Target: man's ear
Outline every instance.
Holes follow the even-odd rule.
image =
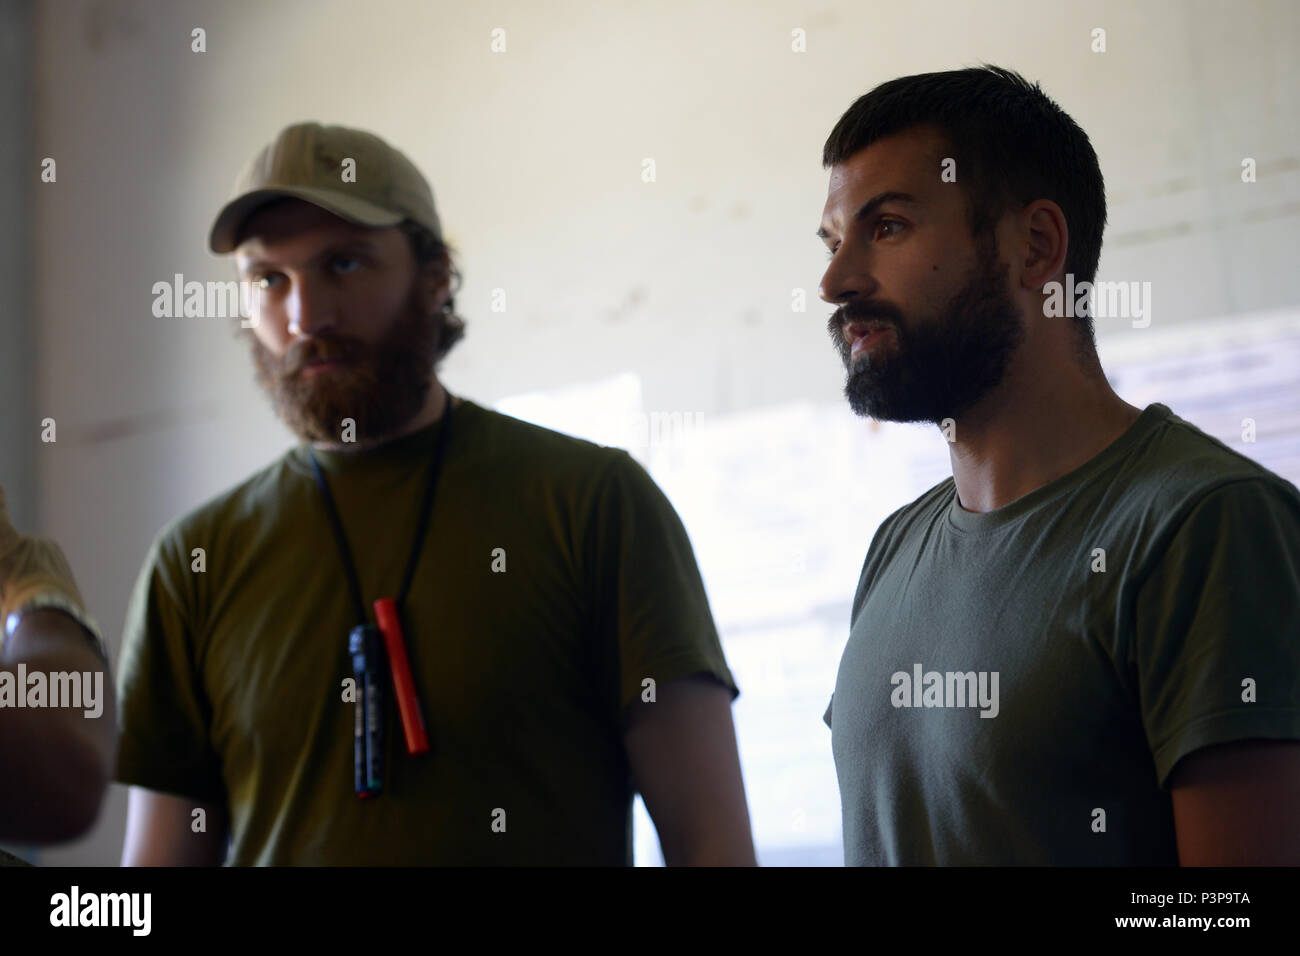
[[[451,264],[445,255],[441,257],[436,257],[424,265],[423,270],[424,281],[429,284],[431,300],[431,314],[442,311],[452,296],[452,275]]]
[[[1017,226],[1021,238],[1018,251],[1022,286],[1028,289],[1040,290],[1064,268],[1068,250],[1069,230],[1064,214],[1058,205],[1050,200],[1037,200],[1027,205],[1017,216]]]

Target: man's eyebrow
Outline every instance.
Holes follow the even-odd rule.
[[[862,205],[854,215],[853,221],[859,222],[868,218],[881,206],[886,203],[893,202],[908,205],[917,205],[921,202],[911,194],[895,190],[889,190],[877,194]],[[816,234],[819,239],[826,240],[831,236],[823,226],[818,229]]]
[[[340,253],[356,252],[374,253],[377,247],[372,239],[366,236],[353,236],[330,244],[314,256],[311,261],[316,264]],[[246,274],[261,269],[273,269],[278,268],[278,264],[271,260],[259,257],[250,260],[244,265],[242,272]]]

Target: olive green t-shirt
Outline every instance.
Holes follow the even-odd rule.
[[[1202,747],[1250,738],[1300,739],[1300,495],[1295,486],[1200,431],[1159,403],[1150,405],[1121,437],[1083,466],[991,513],[973,513],[960,508],[951,477],[883,521],[870,546],[852,608],[851,630],[827,713],[842,802],[846,862],[851,865],[1177,865],[1169,777],[1180,759]]]
[[[427,756],[407,756],[392,693],[387,694],[386,775],[382,796],[362,800],[353,791],[354,704],[343,700],[344,681],[352,675],[347,639],[356,615],[305,444],[160,532],[148,555],[128,608],[119,672],[121,723],[118,781],[227,806],[231,817],[231,864],[630,864],[632,783],[622,737],[626,709],[648,686],[705,671],[739,695],[723,655],[688,537],[675,511],[645,471],[625,452],[574,439],[464,401],[456,407],[429,530],[403,615],[406,642],[432,750]],[[398,592],[410,549],[437,424],[364,453],[316,452],[337,503],[367,604]]]

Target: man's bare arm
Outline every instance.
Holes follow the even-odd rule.
[[[624,740],[635,782],[657,829],[666,865],[757,865],[731,712],[731,691],[707,675],[695,675],[658,686],[655,703],[637,702],[629,707]]]
[[[104,663],[92,648],[91,640],[74,619],[56,610],[42,610],[28,614],[4,646],[3,669],[11,672],[16,682],[18,664],[25,665],[27,675],[42,673],[94,674],[92,693],[97,685],[100,695],[94,706],[79,707],[6,708],[0,711],[0,814],[0,839],[37,844],[68,841],[86,832],[96,820],[113,768],[116,728],[115,694]]]
[[[1213,746],[1193,752],[1178,763],[1170,778],[1170,783],[1180,863],[1185,866],[1300,865],[1300,820],[1296,819],[1300,801],[1300,741],[1251,740]]]
[[[133,786],[129,790],[127,820],[122,859],[122,866],[219,866],[225,861],[228,821],[224,806]],[[195,809],[202,809],[206,831],[195,832]]]

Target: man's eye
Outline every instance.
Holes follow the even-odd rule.
[[[359,260],[349,257],[337,257],[332,262],[332,267],[335,274],[346,274],[353,271],[360,266]]]
[[[253,281],[259,288],[264,290],[272,287],[276,279],[284,278],[280,273],[267,273],[255,277]]]
[[[828,251],[827,257],[828,261],[833,259],[835,255],[838,250],[838,245],[836,247]]]
[[[878,235],[881,228],[888,226],[897,226],[900,228],[904,225],[900,221],[894,220],[882,220],[877,223],[876,229]]]

